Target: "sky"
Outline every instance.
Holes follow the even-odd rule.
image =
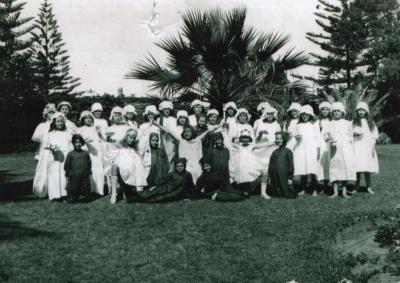
[[[247,7],[247,24],[254,26],[259,32],[279,32],[290,36],[291,40],[288,46],[308,52],[318,50],[316,46],[305,38],[305,33],[310,31],[319,32],[313,13],[316,11],[317,0],[157,0],[155,9],[159,15],[159,22],[163,32],[156,37],[144,23],[152,14],[153,0],[48,0],[52,5],[70,58],[71,74],[82,79],[79,89],[85,91],[91,90],[101,94],[105,92],[115,94],[118,88],[123,88],[125,94],[134,94],[138,97],[150,92],[148,83],[138,80],[127,80],[123,77],[135,64],[141,61],[150,53],[162,63],[165,59],[165,53],[154,44],[164,37],[175,36],[181,25],[181,14],[190,9],[205,9],[218,7],[225,9],[241,6]],[[28,16],[36,16],[42,0],[28,0],[23,15]],[[316,75],[317,70],[310,67],[303,67],[296,72],[301,75]]]

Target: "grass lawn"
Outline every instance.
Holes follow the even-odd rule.
[[[371,215],[393,211],[400,202],[400,191],[398,187],[400,180],[400,146],[390,145],[379,148],[381,174],[372,180],[377,194],[373,196],[363,193],[356,194],[351,199],[303,196],[296,200],[274,199],[268,201],[255,197],[240,203],[217,203],[205,200],[189,202],[184,201],[165,204],[127,204],[123,201],[114,206],[110,205],[108,196],[87,204],[75,204],[53,203],[46,200],[34,200],[30,195],[32,174],[34,170],[33,153],[0,156],[0,261],[0,281],[21,282],[108,282],[112,281],[141,282],[286,282],[294,279],[298,282],[337,282],[345,278],[350,278],[350,268],[344,264],[334,248],[336,236],[350,220],[367,214]]]

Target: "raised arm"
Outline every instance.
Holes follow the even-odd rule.
[[[180,141],[181,139],[182,138],[177,135],[170,129],[166,127],[161,125],[155,121],[152,122],[152,123],[163,131],[167,133],[174,139],[177,141]]]

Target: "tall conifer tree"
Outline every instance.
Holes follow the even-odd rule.
[[[317,10],[323,10],[315,13],[317,17],[316,22],[322,29],[324,33],[317,33],[307,32],[307,38],[319,46],[325,54],[310,53],[314,60],[313,65],[320,67],[319,75],[318,79],[311,79],[320,85],[327,87],[334,84],[342,84],[349,88],[355,84],[361,67],[364,66],[363,57],[363,51],[366,47],[368,33],[365,27],[365,22],[360,12],[355,8],[351,7],[352,3],[348,0],[339,0],[339,5],[334,5],[323,0],[318,0]]]
[[[62,39],[62,35],[59,31],[59,27],[53,11],[52,5],[46,0],[44,1],[41,6],[38,17],[35,21],[34,25],[35,29],[33,33],[33,44],[31,49],[33,66],[35,75],[35,86],[36,90],[41,96],[46,97],[53,94],[73,94],[74,89],[80,85],[79,78],[73,78],[70,74],[69,57],[66,50],[64,49],[65,45]]]
[[[0,107],[1,129],[0,136],[7,134],[8,125],[15,123],[21,114],[21,109],[27,97],[29,98],[32,94],[32,81],[28,50],[31,45],[30,33],[34,27],[29,23],[33,18],[26,17],[22,17],[21,14],[26,3],[15,0],[0,0]]]

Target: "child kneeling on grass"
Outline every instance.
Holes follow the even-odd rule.
[[[247,198],[239,191],[234,189],[228,182],[228,185],[222,177],[221,179],[221,174],[218,170],[214,170],[212,166],[212,162],[208,155],[199,160],[202,166],[203,172],[197,181],[196,185],[195,194],[195,198],[211,198],[211,200],[223,202],[228,202],[241,201]]]
[[[271,156],[268,168],[268,181],[269,185],[268,190],[272,196],[275,196],[289,198],[296,198],[297,194],[293,187],[294,164],[293,159],[293,154],[291,150],[285,147],[289,138],[288,133],[284,132],[277,132],[275,135],[275,142],[278,147],[279,148],[275,149]],[[266,191],[262,186],[261,195],[264,198],[269,199],[269,195],[265,196]]]
[[[72,135],[72,142],[74,150],[68,153],[64,165],[66,180],[67,200],[69,203],[73,203],[77,201],[81,195],[88,197],[90,193],[90,177],[92,174],[91,166],[91,161],[90,156],[88,152],[82,149],[82,147],[85,143],[85,142],[82,136],[78,134]]]

